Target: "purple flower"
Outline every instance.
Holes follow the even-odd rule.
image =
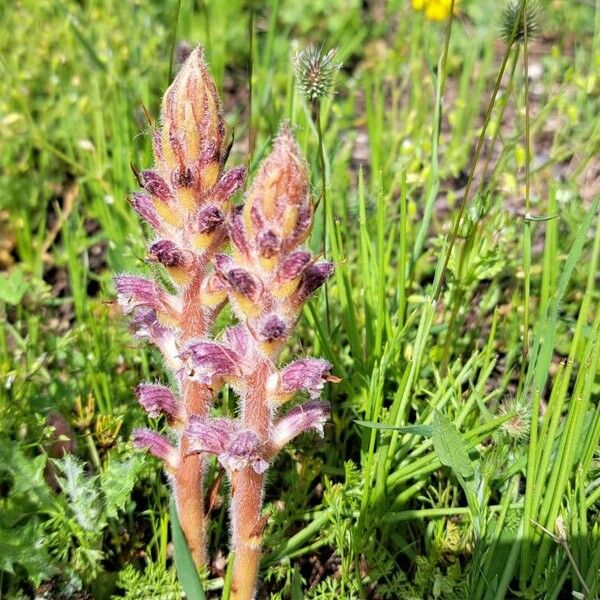
[[[332,262],[323,261],[309,266],[304,271],[297,289],[295,293],[295,301],[300,304],[306,301],[334,272],[334,266]]]
[[[148,338],[152,341],[164,340],[165,336],[173,337],[170,329],[160,324],[155,310],[147,307],[137,307],[133,314],[133,322],[136,326],[136,332],[135,336],[138,338]]]
[[[178,352],[176,344],[174,332],[169,328],[159,323],[155,310],[147,307],[137,307],[133,314],[133,322],[136,327],[135,338],[147,338],[158,347],[169,364],[176,369],[180,368],[179,358],[177,358]]]
[[[152,308],[157,308],[163,304],[165,293],[155,282],[145,278],[134,276],[125,275],[115,276],[115,285],[117,292],[117,299],[119,304],[123,309],[125,313],[129,313],[135,308],[139,306],[144,306]]]
[[[215,265],[216,270],[220,272],[224,277],[228,270],[232,269],[233,263],[232,259],[228,255],[222,254],[217,254],[214,259]]]
[[[330,415],[330,407],[328,402],[320,401],[309,401],[294,408],[290,411],[276,423],[271,433],[270,440],[271,445],[276,452],[282,448],[290,441],[305,431],[315,430],[322,438],[324,434],[323,427]]]
[[[327,360],[309,358],[305,358],[293,362],[288,365],[280,372],[277,392],[284,400],[290,397],[296,392],[301,390],[306,391],[313,400],[317,399],[320,395],[325,383],[329,379],[332,366]]]
[[[225,275],[227,281],[233,290],[239,294],[246,297],[252,301],[256,300],[259,294],[259,282],[247,270],[240,268],[232,268]]]
[[[133,442],[136,447],[147,450],[154,456],[163,460],[167,466],[173,469],[177,469],[179,462],[179,457],[176,450],[166,438],[154,431],[144,428],[133,430]]]
[[[235,167],[224,173],[219,181],[215,186],[211,192],[211,194],[216,201],[222,202],[227,200],[242,187],[246,176],[246,169],[243,167]]]
[[[249,246],[244,227],[241,210],[242,207],[235,207],[230,216],[228,223],[228,231],[230,240],[233,245],[240,253],[246,257],[250,255]]]
[[[179,298],[168,294],[154,281],[142,277],[127,275],[121,275],[114,278],[117,295],[117,301],[125,313],[130,313],[135,309],[139,307],[145,307],[153,309],[161,320],[165,319],[170,322],[178,322],[181,302]]]
[[[188,426],[186,430],[187,435],[192,439],[192,449],[197,452],[206,452],[218,455],[224,451],[228,446],[237,428],[235,421],[225,418],[209,418],[192,415],[189,420]]]
[[[159,262],[166,267],[180,267],[189,263],[184,252],[171,240],[158,240],[149,246],[147,258],[151,261]]]
[[[209,234],[214,232],[224,222],[225,218],[221,210],[214,205],[210,204],[201,209],[196,216],[195,231],[201,234]]]
[[[191,449],[195,452],[206,452],[216,455],[220,464],[230,472],[250,466],[258,473],[264,472],[268,467],[268,463],[262,455],[262,445],[257,435],[249,429],[240,429],[239,422],[224,418],[215,419],[192,416],[187,429],[187,434],[191,439]]]
[[[237,326],[229,327],[225,332],[225,338],[228,344],[238,355],[248,357],[252,350],[251,341],[246,328],[242,325],[235,325]]]
[[[137,192],[133,194],[131,202],[132,206],[140,216],[142,218],[151,226],[159,232],[164,226],[163,222],[156,209],[150,197],[142,193]]]
[[[170,202],[173,198],[172,192],[166,181],[154,170],[146,170],[141,173],[141,176],[144,188],[153,196],[166,203]]]
[[[257,243],[258,249],[261,256],[268,259],[271,258],[281,251],[281,243],[276,233],[271,230],[267,231],[262,233],[258,236]]]
[[[262,323],[258,332],[259,337],[262,341],[271,342],[284,338],[288,332],[288,326],[284,320],[277,315],[269,315]]]
[[[280,281],[286,281],[294,279],[299,276],[300,276],[311,260],[311,256],[309,252],[302,250],[287,255],[281,262],[279,267],[277,276]]]
[[[177,420],[183,420],[184,414],[183,407],[181,401],[174,396],[170,389],[164,386],[156,384],[141,384],[136,387],[136,392],[140,404],[151,417],[157,417],[163,414],[172,419]]]
[[[259,474],[263,473],[268,467],[268,462],[262,457],[262,445],[258,437],[253,431],[246,429],[238,432],[232,439],[227,449],[219,455],[218,459],[222,466],[230,471],[240,470],[250,465],[254,471]]]
[[[180,357],[186,365],[186,375],[191,380],[210,385],[227,378],[239,376],[242,359],[236,352],[222,344],[210,341],[199,341],[191,344],[181,353]]]

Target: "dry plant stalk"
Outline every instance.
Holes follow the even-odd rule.
[[[228,151],[221,104],[199,47],[193,52],[164,96],[161,130],[154,133],[155,168],[140,175],[145,192],[133,196],[133,206],[160,236],[149,247],[148,258],[164,265],[178,292],[170,295],[157,282],[125,274],[115,278],[120,303],[127,312],[132,312],[140,336],[146,336],[159,348],[179,383],[176,391],[155,383],[138,386],[139,403],[152,415],[166,414],[177,444],[148,429],[134,431],[134,442],[162,459],[170,475],[180,522],[197,566],[204,564],[206,519],[202,486],[203,465],[207,454],[214,454],[230,479],[232,543],[235,558],[231,597],[238,600],[254,598],[266,517],[262,515],[263,490],[269,462],[290,440],[310,428],[321,434],[329,413],[329,404],[318,399],[326,381],[334,381],[328,361],[310,358],[299,359],[280,369],[278,360],[307,300],[333,273],[333,264],[316,260],[302,245],[312,228],[313,206],[309,191],[308,168],[288,126],[281,128],[271,153],[263,162],[242,206],[231,208],[230,199],[243,183],[244,169],[223,170]],[[208,413],[221,387],[227,383],[239,398],[239,418],[213,418]],[[212,331],[216,315],[228,299],[238,320],[215,341]],[[311,399],[278,416],[279,410],[300,392]],[[228,237],[232,255],[221,254]]]

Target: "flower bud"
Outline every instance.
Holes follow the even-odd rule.
[[[135,193],[132,195],[131,204],[141,218],[143,219],[158,232],[162,232],[164,229],[164,225],[163,221],[155,207],[151,198],[143,193]]]
[[[277,315],[272,315],[264,319],[258,331],[258,336],[261,341],[268,342],[273,342],[282,340],[289,332],[289,328],[286,322],[282,318]]]
[[[161,220],[175,227],[180,227],[183,222],[181,215],[174,205],[174,195],[171,188],[158,172],[154,170],[146,170],[139,175],[144,188],[152,197],[153,205]]]
[[[225,150],[225,124],[222,112],[222,105],[213,79],[208,70],[202,47],[197,47],[189,56],[164,96],[162,111],[161,150],[160,154],[163,158],[162,172],[175,172],[176,188],[192,187],[203,190],[211,188],[218,180],[220,173]],[[156,159],[159,163],[160,158],[157,152]]]
[[[193,256],[191,252],[181,250],[172,240],[159,240],[151,244],[148,250],[147,257],[147,261],[157,262],[161,263],[168,271],[175,283],[179,285],[187,285],[193,279],[194,273],[192,269],[193,260]]]
[[[282,252],[288,252],[304,241],[309,233],[313,209],[309,194],[309,185],[306,165],[291,131],[288,127],[284,127],[276,138],[272,152],[263,162],[248,194],[244,208],[244,225],[246,237],[252,240],[263,265],[268,268],[274,264],[272,259]],[[238,246],[237,241],[233,243]]]
[[[225,217],[222,211],[214,205],[210,204],[201,209],[196,216],[195,231],[200,234],[212,234],[218,227],[224,223]]]
[[[252,301],[256,300],[260,292],[260,283],[246,270],[239,268],[233,268],[226,273],[226,278],[232,289],[236,293]]]
[[[223,226],[225,219],[225,215],[221,209],[210,202],[201,208],[192,219],[190,228],[194,245],[198,251],[210,250],[218,248],[226,239],[226,235]]]
[[[234,167],[223,174],[218,182],[211,191],[210,195],[215,202],[221,203],[228,200],[243,186],[246,175],[246,169],[243,167]]]
[[[246,235],[243,220],[243,207],[236,207],[233,210],[229,218],[228,225],[228,231],[230,240],[237,256],[241,258],[248,259],[250,258],[250,244]]]
[[[173,193],[170,187],[164,179],[154,170],[146,170],[141,173],[141,177],[144,188],[153,196],[164,203],[170,203],[173,199]]]
[[[310,253],[304,250],[300,250],[287,255],[281,262],[278,270],[277,279],[280,281],[287,281],[295,279],[300,276],[311,260],[311,256]]]
[[[160,263],[166,267],[184,267],[188,261],[183,251],[179,249],[177,245],[172,240],[158,240],[150,245],[147,256],[148,260]]]
[[[318,288],[322,286],[325,282],[334,272],[334,266],[332,262],[323,261],[309,266],[303,271],[298,287],[294,293],[293,297],[293,301],[296,306],[301,306]]]

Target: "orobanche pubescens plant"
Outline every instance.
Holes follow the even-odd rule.
[[[328,361],[304,357],[280,368],[279,357],[296,324],[304,304],[334,271],[332,263],[316,260],[302,245],[311,231],[313,216],[307,166],[288,126],[281,128],[271,153],[262,163],[242,206],[232,207],[229,200],[243,183],[244,169],[223,170],[228,151],[222,107],[200,49],[194,50],[164,96],[161,127],[154,134],[155,169],[139,174],[145,192],[134,195],[132,205],[157,233],[158,238],[149,245],[148,258],[162,264],[170,276],[177,293],[168,293],[158,282],[124,274],[116,278],[118,298],[125,311],[132,313],[140,335],[149,338],[161,351],[178,384],[175,390],[153,383],[140,384],[137,391],[140,402],[150,415],[165,414],[172,429],[172,440],[146,428],[134,431],[134,443],[162,459],[171,479],[179,519],[197,566],[205,563],[205,518],[202,479],[206,455],[213,454],[230,479],[232,543],[235,558],[231,598],[248,599],[254,595],[266,518],[262,514],[263,489],[269,462],[287,442],[310,428],[321,434],[330,410],[328,404],[318,399],[326,380],[333,381]],[[239,398],[238,418],[211,417],[210,410],[221,387],[227,383]],[[214,339],[213,324],[218,313],[228,300],[238,321]],[[300,392],[311,398],[279,416],[280,410]],[[229,239],[232,254],[222,253]]]

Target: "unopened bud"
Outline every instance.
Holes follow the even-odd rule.
[[[310,230],[313,209],[309,194],[309,187],[306,164],[289,127],[284,127],[276,138],[272,152],[263,162],[248,194],[244,209],[244,219],[246,238],[253,240],[260,256],[268,261],[281,252],[288,252],[304,241]]]
[[[201,189],[208,189],[216,183],[220,174],[223,155],[225,148],[225,124],[222,112],[222,105],[213,79],[208,70],[202,47],[197,47],[189,56],[164,96],[162,111],[161,154],[164,160],[163,171],[175,171],[177,187],[184,187],[188,184]],[[157,163],[160,158],[157,153]]]

